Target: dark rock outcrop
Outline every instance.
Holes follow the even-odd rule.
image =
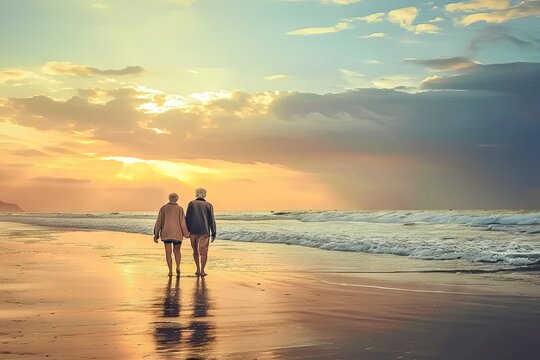
[[[23,212],[23,211],[17,204],[13,204],[0,201],[0,212]]]

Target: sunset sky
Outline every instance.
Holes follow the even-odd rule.
[[[2,0],[0,4],[0,201],[16,203],[28,211],[110,211],[155,210],[172,190],[179,193],[183,205],[193,197],[195,187],[207,187],[209,199],[218,210],[353,209],[539,208],[540,198],[540,1],[475,0],[471,1],[358,0]]]

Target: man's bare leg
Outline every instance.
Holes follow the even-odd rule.
[[[200,273],[202,276],[206,276],[207,275],[204,270],[206,265],[207,259],[207,255],[201,255],[200,257],[201,265],[201,269]]]
[[[207,261],[208,252],[209,246],[209,242],[210,240],[208,235],[205,235],[200,238],[199,243],[199,250],[201,266],[201,272],[200,272],[202,276],[206,276],[207,275],[205,272],[205,268]]]
[[[176,272],[177,276],[180,276],[180,268],[181,254],[180,249],[181,251],[181,245],[179,244],[175,244],[173,247],[174,257],[175,255],[176,268]]]
[[[169,270],[169,276],[172,276],[172,244],[168,243],[165,244],[165,247],[166,259]]]

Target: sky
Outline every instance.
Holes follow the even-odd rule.
[[[167,201],[167,193],[178,192],[181,205],[193,198],[194,188],[205,187],[216,210],[351,209],[490,209],[539,208],[540,197],[540,1],[475,0],[467,1],[361,0],[0,0],[0,200],[18,204],[27,211],[123,211],[154,210]]]

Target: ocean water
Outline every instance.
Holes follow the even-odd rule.
[[[490,264],[492,269],[538,269],[540,265],[540,211],[477,211],[292,211],[270,212],[220,212],[216,214],[218,226],[218,239],[245,242],[276,243],[318,248],[323,250],[387,254],[429,261],[459,260],[463,263],[473,264]],[[45,226],[116,231],[146,234],[152,234],[156,212],[115,212],[111,213],[17,213],[0,215],[0,221],[11,221]]]

